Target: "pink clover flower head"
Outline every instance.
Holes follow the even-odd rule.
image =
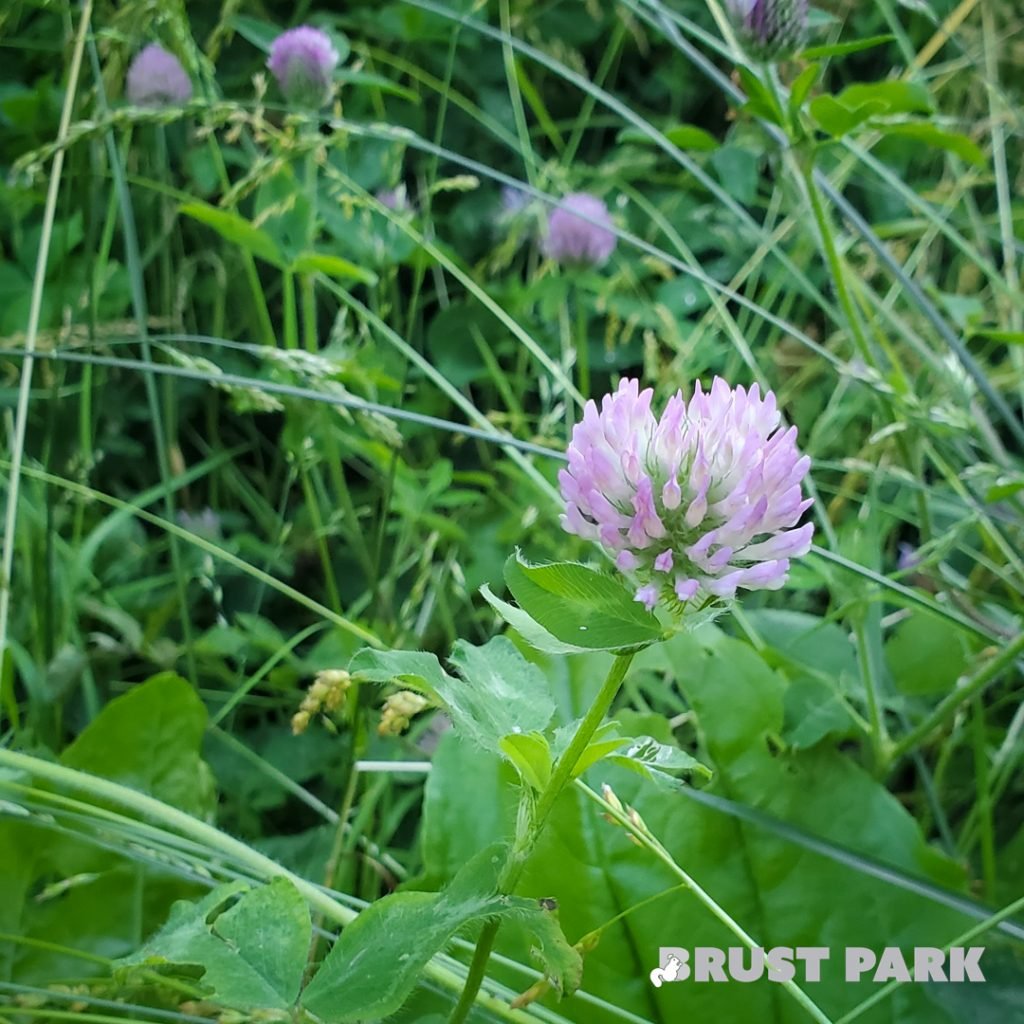
[[[177,105],[187,102],[193,94],[192,82],[179,60],[157,43],[146,45],[132,60],[126,76],[125,93],[129,101],[134,105],[155,107]]]
[[[545,256],[561,264],[599,267],[606,263],[615,249],[617,240],[608,208],[602,200],[588,193],[574,193],[565,197],[549,216],[547,234],[542,243],[542,250]]]
[[[273,42],[267,65],[289,103],[299,106],[320,108],[330,100],[333,73],[339,62],[339,55],[328,35],[321,30],[310,26],[302,26],[282,32]]]
[[[739,41],[748,54],[759,60],[770,62],[784,60],[791,56],[801,47],[806,33],[808,21],[808,0],[726,0]]]
[[[660,602],[677,613],[687,602],[734,598],[738,590],[780,589],[786,581],[791,559],[808,553],[814,524],[797,525],[812,500],[804,498],[801,485],[811,461],[797,450],[797,428],[783,428],[773,392],[762,397],[758,386],[731,388],[718,377],[706,393],[698,380],[688,402],[677,391],[658,418],[651,409],[652,389],[641,390],[636,379],[623,379],[615,393],[605,396],[600,405],[588,400],[568,446],[568,465],[558,476],[565,509],[561,522],[565,531],[599,543],[637,584],[636,599],[650,609]]]

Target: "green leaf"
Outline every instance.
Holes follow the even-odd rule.
[[[1002,501],[1024,490],[1024,474],[1004,474],[997,478],[994,484],[989,487],[985,494],[985,502],[990,503]]]
[[[699,774],[709,779],[713,773],[709,768],[678,747],[662,743],[649,736],[642,736],[632,740],[627,748],[609,756],[609,760],[622,765],[653,780],[675,782],[674,774],[681,772]]]
[[[426,963],[446,946],[456,933],[471,923],[509,912],[507,898],[495,895],[495,880],[504,856],[502,847],[492,846],[475,855],[456,876],[447,889],[439,893],[409,892],[394,893],[370,905],[342,932],[302,996],[302,1007],[328,1024],[379,1019],[397,1011],[409,995]]]
[[[940,945],[970,927],[971,918],[858,868],[862,855],[943,887],[963,891],[962,871],[930,847],[906,809],[851,758],[826,741],[807,751],[783,752],[775,740],[783,723],[785,682],[747,645],[712,629],[681,635],[640,655],[663,675],[666,694],[682,689],[715,774],[706,791],[843,847],[843,860],[833,860],[795,843],[784,834],[727,815],[608,762],[606,779],[623,803],[633,806],[675,859],[764,945],[825,945],[834,950],[813,995],[832,1021],[878,989],[870,981],[846,982],[841,951],[844,946]],[[730,947],[736,940],[689,892],[666,892],[673,884],[661,864],[628,841],[623,831],[603,823],[596,806],[571,789],[562,799],[525,870],[518,891],[557,898],[562,925],[569,936],[581,936],[614,919],[586,958],[586,991],[646,1020],[766,1021],[797,1024],[802,1010],[780,1001],[778,985],[765,980],[743,985],[639,984],[657,963],[657,945]],[[443,742],[428,783],[424,855],[432,871],[463,860],[494,836],[510,834],[516,817],[507,774],[497,771],[494,756],[473,748],[451,758],[452,743]],[[921,986],[907,986],[880,1019],[905,1024],[936,1024],[936,1012]],[[589,668],[568,681],[571,716],[582,715],[601,679]],[[524,958],[531,942],[511,921],[499,935],[500,951]],[[590,1024],[594,1009],[569,1002],[558,1008],[569,1020]],[[559,681],[567,663],[553,658],[551,670]],[[647,907],[636,904],[664,893]]]
[[[820,76],[821,68],[820,64],[812,63],[806,67],[794,81],[791,88],[788,104],[789,111],[792,117],[801,109],[808,95]]]
[[[711,151],[717,149],[720,144],[716,138],[705,130],[697,126],[689,124],[683,124],[667,129],[664,133],[665,137],[679,149],[701,151]]]
[[[953,689],[958,678],[965,672],[967,665],[967,653],[961,634],[954,630],[937,628],[935,623],[926,615],[913,611],[896,629],[885,645],[885,658],[898,691],[909,695],[917,696],[948,692]]]
[[[359,678],[378,683],[397,682],[419,692],[446,708],[456,728],[466,737],[492,751],[501,751],[501,740],[508,735],[541,731],[547,726],[555,710],[543,673],[523,657],[507,637],[494,637],[481,648],[460,640],[455,644],[450,660],[462,679],[448,675],[433,655],[417,652],[362,650],[351,660],[350,671]]]
[[[582,650],[635,651],[661,640],[664,632],[657,619],[642,607],[619,579],[577,563],[568,562],[534,565],[527,562],[517,553],[506,562],[504,573],[506,584],[519,605],[536,622],[558,640]]]
[[[199,201],[193,201],[180,205],[179,212],[210,227],[227,241],[282,269],[286,266],[284,259],[276,244],[268,233],[235,212],[221,209]]]
[[[719,140],[702,128],[689,124],[681,124],[663,130],[664,137],[679,149],[703,152],[715,150],[720,146]],[[617,142],[644,145],[654,145],[654,139],[648,134],[634,127],[626,127],[617,135]]]
[[[63,753],[60,760],[66,766],[99,775],[153,796],[198,817],[204,817],[212,810],[215,800],[211,776],[200,756],[200,749],[207,722],[206,709],[188,682],[169,672],[157,675],[109,702],[83,732]]]
[[[972,139],[961,133],[946,131],[927,121],[918,121],[903,123],[878,123],[872,127],[890,137],[902,137],[951,152],[967,162],[977,166],[985,166],[987,162],[984,152]]]
[[[507,735],[500,740],[499,748],[515,766],[526,783],[539,792],[546,786],[550,779],[552,768],[552,757],[549,744],[543,734],[537,731],[529,733]]]
[[[850,109],[856,109],[868,104],[881,104],[885,114],[931,113],[934,108],[930,94],[926,87],[920,83],[897,80],[890,80],[872,83],[856,83],[847,87],[836,97],[839,102]]]
[[[616,723],[608,721],[598,729],[573,768],[572,777],[577,778],[584,772],[630,742],[629,737],[619,735]],[[559,730],[560,747],[567,746],[579,723],[578,720]]]
[[[341,257],[315,252],[302,252],[294,260],[290,269],[297,273],[323,273],[331,277],[342,279],[352,279],[368,285],[374,285],[379,281],[378,275],[371,271],[362,268]]]
[[[969,339],[980,338],[1008,344],[1024,345],[1024,332],[985,328],[970,328],[969,333]]]
[[[858,126],[886,109],[885,103],[880,100],[870,100],[855,107],[842,103],[834,96],[827,94],[814,97],[810,102],[809,108],[811,116],[822,129],[835,138],[839,138],[848,133]]]
[[[556,991],[563,995],[570,995],[578,989],[581,983],[583,971],[583,960],[578,950],[568,943],[560,924],[557,908],[551,906],[548,900],[536,901],[515,899],[518,909],[517,918],[521,919],[526,930],[534,940],[529,952]]]
[[[282,30],[275,25],[261,19],[245,15],[235,14],[229,20],[230,26],[240,35],[250,43],[265,53],[269,54],[273,43]]]
[[[737,68],[743,89],[748,98],[742,109],[754,116],[778,125],[782,125],[782,117],[775,97],[770,89],[747,67],[741,66]]]
[[[207,999],[238,1010],[286,1010],[294,1006],[300,990],[313,931],[306,902],[290,880],[281,877],[251,890],[242,881],[221,885],[197,903],[176,902],[165,926],[136,953],[117,962],[119,967],[164,966],[199,969],[201,986],[207,991]],[[241,898],[226,910],[226,905],[241,893]]]
[[[486,583],[480,589],[480,594],[501,617],[510,626],[534,649],[545,653],[559,655],[584,653],[587,648],[561,641],[541,626],[522,609],[510,604],[494,595]]]
[[[890,34],[885,34],[867,37],[863,39],[811,47],[802,51],[800,58],[807,60],[817,60],[830,57],[843,56],[890,43],[896,38]]]

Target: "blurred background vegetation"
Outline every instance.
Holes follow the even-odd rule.
[[[584,398],[605,394],[621,375],[640,376],[663,396],[713,376],[771,387],[813,461],[818,550],[795,570],[785,595],[755,595],[702,646],[687,637],[637,663],[621,714],[713,762],[716,780],[687,798],[608,773],[674,855],[767,945],[941,945],[1024,894],[1020,639],[1024,588],[1024,319],[1020,282],[1024,15],[1012,0],[826,2],[812,13],[812,45],[890,37],[864,50],[822,58],[810,100],[863,83],[904,83],[851,132],[782,140],[742,98],[752,90],[723,37],[723,8],[697,0],[277,3],[96,2],[84,31],[80,74],[70,76],[84,5],[13,1],[0,10],[0,494],[8,501],[14,452],[22,459],[15,530],[2,537],[14,563],[0,691],[3,745],[147,791],[362,905],[406,882],[437,887],[474,852],[511,828],[506,768],[447,735],[439,716],[421,716],[404,737],[378,736],[380,693],[363,691],[296,738],[289,723],[315,673],[343,667],[364,642],[445,654],[459,637],[481,643],[502,628],[478,588],[501,589],[501,565],[517,545],[533,559],[592,555],[558,528],[557,460]],[[47,783],[0,764],[0,996],[10,1020],[59,1018],[40,988],[60,983],[94,1014],[213,1013],[160,978],[116,980],[108,961],[137,949],[179,899],[246,871],[223,856],[105,813],[103,799],[62,802]],[[614,918],[586,960],[585,997],[531,1009],[546,1020],[801,1020],[768,985],[648,988],[659,944],[729,944],[682,891],[616,919],[667,885],[658,868],[579,801],[538,853],[522,891],[558,895],[571,942]],[[916,985],[860,1020],[1008,1021],[1024,991],[1019,914],[992,937],[992,984],[964,995]],[[342,55],[334,102],[316,118],[289,113],[265,69],[266,47],[280,29],[308,21],[330,31]],[[549,203],[581,189],[604,198],[621,233],[616,253],[603,270],[560,271],[539,252]],[[177,55],[193,79],[196,97],[182,109],[128,106],[122,84],[132,55],[153,40]],[[600,674],[598,657],[544,665],[566,719],[584,705]],[[872,991],[833,982],[821,1000],[838,1019]],[[64,156],[46,261],[38,263],[55,152]],[[805,170],[813,159],[830,236],[816,226]],[[426,985],[404,1019],[422,1019],[446,1002]],[[33,364],[25,436],[18,445],[19,382]],[[534,979],[514,962],[494,979],[518,992]],[[781,64],[777,87],[795,87],[811,58]],[[527,941],[510,933],[502,952],[528,965]],[[26,331],[36,293],[39,331]]]

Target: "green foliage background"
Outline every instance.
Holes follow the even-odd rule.
[[[829,945],[833,960],[810,994],[829,1020],[919,1024],[1011,1021],[1024,1000],[1024,789],[1020,786],[1024,580],[1024,300],[1021,295],[1021,13],[1011,1],[826,3],[812,13],[812,45],[839,47],[767,69],[739,58],[722,5],[701,0],[281,3],[12,3],[0,12],[0,409],[0,492],[13,509],[1,542],[13,568],[0,661],[0,1020],[197,1020],[235,1011],[244,1019],[445,1020],[482,919],[505,921],[475,1020],[799,1022],[807,1013],[774,983],[649,985],[659,946],[736,945],[672,867],[684,869],[762,945]],[[812,460],[817,545],[780,595],[750,595],[734,613],[638,655],[614,712],[621,738],[650,737],[673,771],[706,763],[712,775],[639,774],[612,742],[561,801],[513,899],[495,896],[491,848],[514,832],[520,770],[544,771],[534,735],[584,714],[611,660],[598,640],[568,657],[535,652],[496,612],[528,585],[505,562],[517,547],[530,561],[597,556],[558,528],[557,468],[581,402],[638,375],[663,397],[714,375],[773,388]],[[843,946],[944,946],[984,922],[986,986],[905,985],[870,1007],[881,986],[839,978]],[[333,105],[315,117],[288,111],[263,65],[277,31],[306,20],[330,31],[342,55]],[[601,270],[559,271],[539,251],[549,203],[577,189],[603,196],[621,234],[614,258]],[[180,58],[196,86],[185,108],[141,109],[126,104],[122,81],[133,54],[155,39]],[[293,737],[290,721],[316,673],[353,667],[364,673],[341,709]],[[403,736],[378,735],[382,696],[417,689],[448,710],[418,716]],[[596,586],[590,606],[565,609],[561,590],[534,616],[560,641],[608,610]],[[601,783],[637,812],[669,856],[662,860],[602,816]],[[508,1008],[544,974],[570,989],[583,966],[581,992]],[[610,647],[647,641],[654,628],[637,609]],[[54,206],[46,195],[61,153]]]

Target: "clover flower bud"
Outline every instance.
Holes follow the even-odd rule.
[[[407,729],[413,717],[425,709],[429,703],[423,696],[412,691],[400,691],[390,696],[385,702],[380,722],[378,726],[378,733],[382,736],[398,736]]]
[[[755,59],[768,62],[777,62],[791,57],[802,45],[806,33],[808,18],[808,0],[727,0],[727,5],[734,22],[738,39],[746,52]]]
[[[698,381],[688,403],[679,391],[669,399],[660,419],[651,412],[652,390],[640,391],[637,380],[623,379],[615,393],[605,396],[600,407],[588,400],[568,448],[568,466],[558,474],[565,505],[561,522],[565,531],[599,543],[636,585],[635,599],[650,610],[660,601],[678,615],[688,602],[734,598],[738,589],[779,589],[787,579],[791,559],[808,553],[814,525],[796,525],[811,503],[800,490],[811,461],[796,449],[797,428],[783,429],[772,391],[761,397],[758,387],[732,389],[718,377],[706,394]]]
[[[549,216],[547,234],[542,243],[542,250],[545,256],[561,264],[599,267],[608,261],[616,246],[616,237],[608,208],[602,200],[588,193],[574,193],[565,197]]]
[[[288,102],[297,106],[320,108],[329,102],[334,71],[339,61],[339,55],[326,32],[309,26],[302,26],[283,32],[273,42],[267,65]]]
[[[192,82],[179,60],[159,45],[154,43],[142,49],[132,60],[126,76],[125,93],[130,103],[141,106],[167,106],[185,103],[191,98],[193,91]]]

